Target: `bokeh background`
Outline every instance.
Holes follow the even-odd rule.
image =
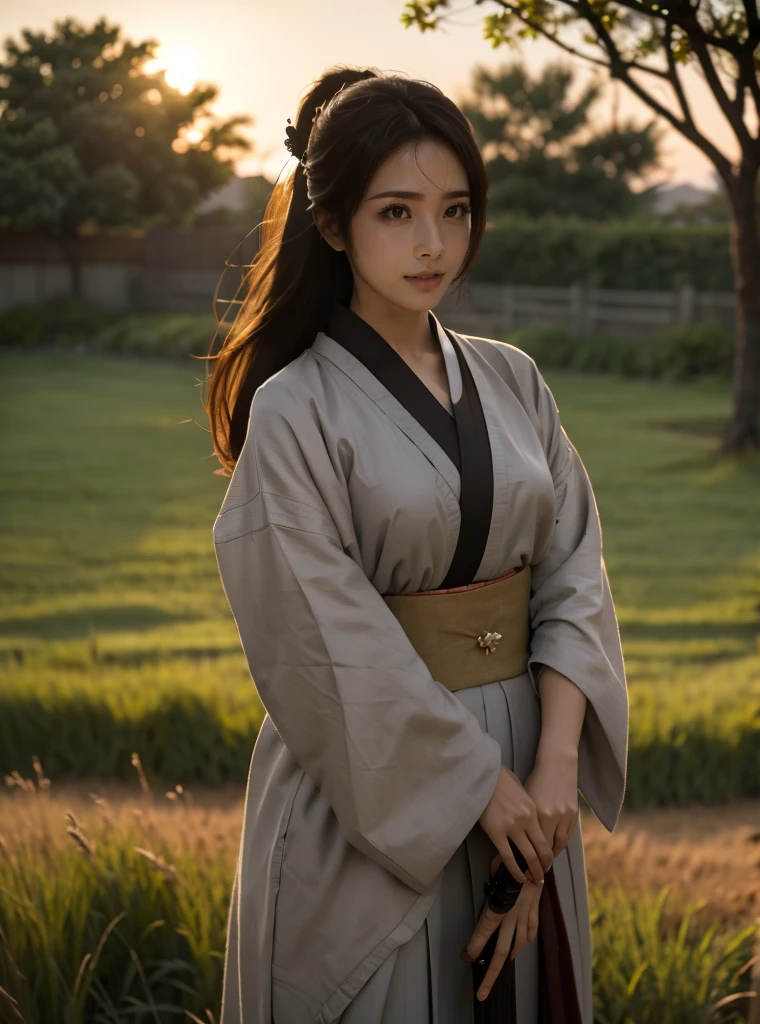
[[[516,344],[538,361],[594,484],[626,660],[631,706],[628,789],[620,824],[611,836],[582,806],[594,934],[595,1017],[599,1024],[687,1024],[760,1020],[760,643],[760,454],[759,18],[743,0],[704,0],[696,22],[680,1],[669,9],[636,0],[454,3],[352,0],[195,4],[79,0],[75,11],[37,0],[0,9],[0,744],[0,1023],[218,1021],[226,921],[248,764],[263,714],[219,580],[210,531],[228,484],[214,457],[202,402],[208,363],[237,310],[267,197],[293,169],[283,130],[311,81],[335,63],[368,65],[432,81],[459,103],[471,121],[490,174],[489,218],[481,253],[464,289],[448,294],[436,311],[447,327]]]

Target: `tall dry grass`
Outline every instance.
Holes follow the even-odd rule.
[[[238,787],[192,793],[179,784],[170,790],[154,791],[138,757],[133,759],[137,785],[111,784],[91,790],[51,786],[37,760],[34,779],[8,775],[0,807],[0,1024],[86,1024],[196,1020],[212,1024],[219,1010],[227,911],[242,819],[242,793]],[[694,903],[695,892],[657,887],[661,877],[652,869],[665,855],[653,845],[641,860],[638,893],[633,853],[621,860],[622,846],[615,852],[620,867],[616,877],[599,871],[603,837],[586,817],[583,823],[591,885],[596,1021],[600,1024],[695,1024],[746,1019],[749,965],[755,931],[745,910],[721,919],[718,904]],[[610,839],[637,846],[627,824]],[[736,888],[749,861],[733,865]],[[711,890],[708,870],[700,890]],[[696,858],[693,878],[701,877]],[[627,891],[618,886],[623,872]]]

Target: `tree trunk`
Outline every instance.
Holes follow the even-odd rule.
[[[733,366],[733,411],[722,441],[721,451],[734,452],[760,447],[760,224],[757,203],[757,167],[743,165],[737,178],[732,182],[729,192],[732,211],[731,238],[731,250],[736,292],[736,343]]]

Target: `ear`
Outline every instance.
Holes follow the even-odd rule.
[[[342,251],[346,248],[344,242],[330,214],[321,208],[318,207],[313,210],[313,216],[314,222],[320,234],[327,243],[336,251]]]

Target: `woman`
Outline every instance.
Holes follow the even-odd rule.
[[[221,1024],[422,1024],[469,1024],[477,1015],[472,963],[497,928],[499,944],[476,998],[508,979],[517,1023],[592,1021],[590,932],[577,794],[580,789],[609,831],[617,821],[625,786],[628,704],[618,629],[602,555],[598,514],[584,465],[561,427],[556,405],[533,360],[509,344],[447,333],[431,311],[452,282],[463,278],[473,263],[485,226],[487,176],[468,121],[433,85],[367,69],[333,68],[304,98],[285,145],[300,159],[290,180],[272,191],[244,302],[213,370],[207,404],[216,454],[233,475],[213,532],[220,574],[266,714],[253,754],[228,931]],[[483,887],[501,860],[523,888],[506,916],[481,911]],[[473,609],[492,615],[458,653],[456,608]],[[424,650],[429,627],[439,630],[433,650]],[[521,852],[528,871],[521,873],[512,849]]]

